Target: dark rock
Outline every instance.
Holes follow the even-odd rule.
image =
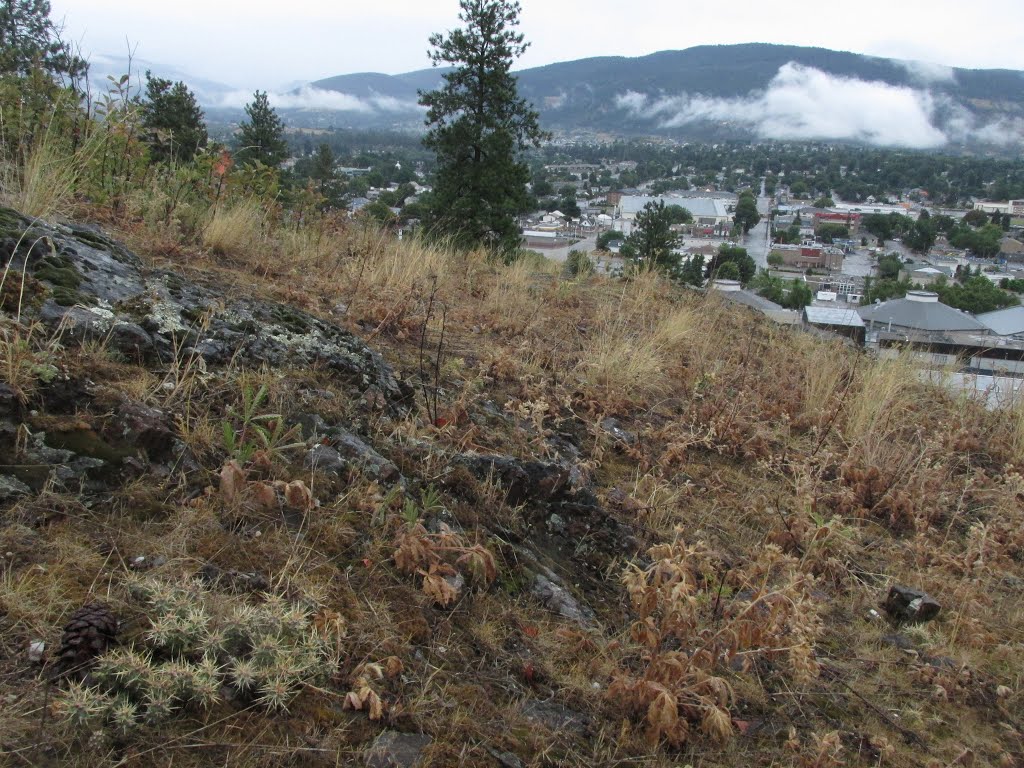
[[[118,352],[126,358],[132,360],[142,360],[151,355],[155,349],[153,340],[149,333],[135,322],[116,322],[111,329],[108,341],[109,347]]]
[[[151,460],[170,455],[173,448],[174,433],[168,424],[168,416],[161,410],[132,400],[125,400],[120,403],[107,425],[105,430],[113,440],[129,445],[136,449],[144,449]]]
[[[358,437],[337,427],[332,427],[327,434],[329,444],[345,459],[350,461],[372,477],[383,482],[398,482],[402,477],[397,467],[378,453]]]
[[[531,594],[541,602],[545,607],[563,617],[582,625],[587,625],[593,622],[594,614],[589,608],[579,603],[573,596],[558,576],[546,568],[541,568],[541,572],[535,573],[531,588]]]
[[[605,418],[601,423],[601,428],[617,440],[632,446],[638,442],[638,438],[636,434],[623,428],[617,419],[612,418]]]
[[[892,617],[898,621],[915,622],[923,622],[933,619],[941,609],[940,604],[933,598],[924,592],[913,588],[901,585],[892,585],[882,608]]]
[[[421,734],[409,734],[392,731],[384,731],[378,737],[365,755],[364,762],[367,768],[415,768],[420,762],[423,750],[427,748],[432,742],[431,737]]]
[[[893,646],[901,650],[914,650],[914,643],[907,637],[904,635],[896,633],[897,634],[886,634],[881,637],[881,642],[885,644]]]
[[[325,437],[330,427],[319,414],[313,413],[303,413],[293,418],[291,423],[299,427],[304,440],[319,440]]]
[[[233,364],[240,368],[262,366],[321,367],[361,393],[374,389],[389,409],[403,409],[414,401],[414,392],[408,384],[399,380],[381,356],[345,329],[288,306],[249,298],[225,299],[223,291],[194,283],[174,273],[146,271],[140,259],[96,229],[80,225],[54,226],[41,225],[29,227],[32,240],[47,244],[38,258],[27,259],[24,253],[14,256],[10,267],[25,270],[46,284],[51,295],[28,319],[38,319],[52,326],[63,323],[65,343],[80,343],[88,339],[109,337],[112,347],[129,356],[155,356],[168,362],[174,355],[199,355],[207,365]],[[28,222],[12,213],[17,229],[28,226]]]
[[[6,475],[0,474],[0,502],[7,502],[32,493],[32,489],[16,478]]]
[[[15,390],[10,386],[0,382],[0,417],[19,415],[22,409],[20,401]]]
[[[510,456],[475,454],[470,453],[457,456],[452,460],[452,464],[465,467],[479,479],[484,480],[491,478],[498,481],[505,492],[507,503],[514,506],[529,502],[549,502],[560,497],[570,486],[570,470],[563,465],[538,461],[523,461]]]
[[[349,466],[338,451],[326,445],[319,444],[314,446],[307,455],[304,463],[306,468],[317,470],[330,474],[341,474],[347,472]]]
[[[495,759],[502,768],[523,768],[523,764],[519,757],[511,752],[497,750],[491,747],[487,747],[488,751]]]
[[[529,701],[523,708],[523,715],[529,720],[557,733],[571,733],[577,736],[585,736],[590,724],[590,718],[586,715],[563,706],[553,701]]]

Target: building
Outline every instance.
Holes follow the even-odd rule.
[[[1024,216],[1024,200],[1010,200],[1006,202],[988,201],[975,201],[973,208],[987,213],[994,213],[1009,214],[1013,216]]]
[[[652,202],[663,202],[666,206],[677,205],[687,209],[694,216],[693,228],[703,234],[726,234],[732,226],[733,212],[729,209],[735,206],[735,199],[730,197],[698,197],[664,196],[623,195],[616,207],[617,218],[627,222],[632,222],[645,205]]]
[[[949,279],[952,273],[944,269],[930,265],[923,265],[915,268],[907,267],[901,270],[900,277],[907,279],[914,285],[930,286],[943,279]]]
[[[977,319],[989,329],[991,333],[999,337],[1024,339],[1024,306],[1016,306],[977,315]]]
[[[855,231],[860,225],[861,221],[861,214],[853,211],[829,211],[818,211],[814,213],[814,224],[815,228],[825,224],[834,224],[848,227],[851,233]]]
[[[780,257],[784,265],[801,269],[822,269],[830,271],[842,271],[844,254],[841,249],[828,247],[818,243],[806,242],[802,245],[788,244],[777,244],[772,246],[771,255],[776,255]]]
[[[794,310],[789,310],[757,294],[743,289],[739,281],[723,279],[717,279],[711,282],[710,288],[724,300],[730,303],[745,306],[762,314],[777,323],[785,325],[794,325],[800,323],[801,314]]]
[[[859,344],[863,344],[865,337],[865,323],[856,310],[850,309],[827,307],[808,306],[803,309],[803,320],[806,324],[851,338]]]
[[[989,329],[982,323],[971,315],[939,302],[938,294],[927,291],[909,291],[905,297],[859,308],[860,315],[870,330],[877,329],[902,333],[913,332],[935,333],[968,332],[987,334]]]

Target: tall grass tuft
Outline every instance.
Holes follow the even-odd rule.
[[[228,207],[218,207],[203,232],[203,244],[217,255],[238,256],[255,251],[264,238],[264,212],[257,200],[246,200]]]
[[[857,384],[848,395],[846,421],[844,432],[848,443],[853,444],[862,441],[865,437],[881,438],[898,428],[913,403],[913,387],[918,381],[918,366],[914,361],[910,352],[904,351],[894,358],[878,358],[863,366]]]
[[[0,197],[5,205],[33,218],[47,219],[57,215],[69,213],[70,205],[91,159],[95,155],[98,144],[94,138],[90,138],[75,151],[66,147],[50,130],[43,132],[25,152],[22,159],[5,158],[0,176]]]

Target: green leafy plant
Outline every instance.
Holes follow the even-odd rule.
[[[231,418],[222,422],[223,447],[231,457],[243,464],[251,460],[257,451],[264,451],[271,456],[281,456],[287,450],[303,447],[304,443],[295,439],[300,435],[297,427],[286,428],[281,415],[274,413],[258,413],[266,402],[269,393],[265,384],[255,391],[249,387],[243,388],[241,411],[230,407],[228,411]]]

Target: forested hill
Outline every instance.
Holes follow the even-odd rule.
[[[1017,143],[1024,132],[1024,72],[1008,70],[970,70],[814,48],[761,44],[744,44],[659,52],[638,58],[595,57],[519,71],[520,92],[537,106],[547,127],[571,131],[588,130],[625,134],[658,133],[694,138],[760,136],[766,138],[833,138],[879,144],[932,147],[948,143]],[[350,119],[360,124],[418,123],[417,89],[430,89],[440,81],[441,71],[429,69],[393,76],[371,73],[343,75],[313,82],[313,88],[353,96]]]

